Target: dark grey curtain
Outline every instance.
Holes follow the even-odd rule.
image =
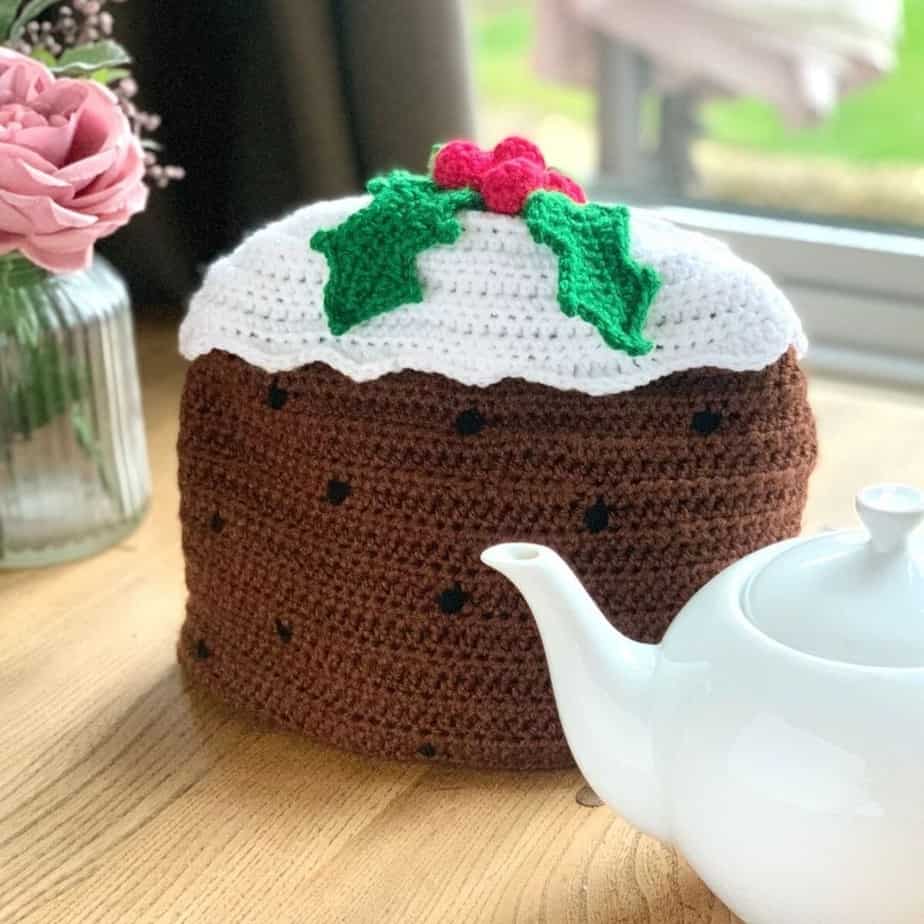
[[[472,106],[463,0],[237,0],[205,5],[179,0],[135,1],[119,8],[119,34],[135,53],[143,104],[165,118],[160,135],[166,159],[186,166],[188,179],[152,196],[149,210],[102,248],[130,279],[137,303],[177,302],[195,287],[206,264],[235,245],[246,231],[302,202],[359,191],[368,177],[396,165],[423,171],[433,141],[472,133]]]

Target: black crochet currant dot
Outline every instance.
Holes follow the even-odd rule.
[[[417,753],[420,757],[428,759],[435,757],[437,753],[436,749],[432,743],[427,742],[418,747]]]
[[[458,434],[462,436],[478,435],[483,430],[486,425],[486,421],[480,412],[476,408],[471,408],[460,413],[455,420],[455,427]]]
[[[274,379],[270,386],[267,396],[267,404],[274,410],[280,410],[286,403],[288,399],[288,391],[279,387]]]
[[[331,479],[328,483],[326,497],[327,501],[333,505],[338,506],[344,503],[351,493],[352,489],[349,483],[335,479]]]
[[[280,640],[284,643],[290,642],[293,634],[293,628],[291,624],[277,618],[275,621],[275,630]]]
[[[609,510],[602,497],[598,497],[595,503],[586,509],[584,515],[584,524],[590,533],[598,533],[606,529],[609,524]]]
[[[211,650],[203,639],[199,639],[196,643],[195,648],[195,656],[197,660],[205,660],[212,654]]]
[[[439,606],[443,613],[450,615],[460,612],[469,598],[468,594],[464,592],[460,585],[457,581],[451,588],[446,589],[441,592],[438,599]]]
[[[722,418],[720,413],[707,410],[703,410],[695,413],[692,418],[692,429],[698,434],[704,436],[708,436],[717,430],[721,423]]]
[[[216,510],[213,514],[209,522],[210,529],[215,533],[221,533],[225,525],[225,520]]]

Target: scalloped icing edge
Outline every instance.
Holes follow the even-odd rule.
[[[368,195],[312,204],[254,233],[231,254],[217,261],[210,269],[180,328],[180,350],[187,360],[219,348],[271,373],[321,361],[359,382],[406,369],[441,374],[466,385],[485,386],[509,377],[598,396],[628,391],[671,373],[710,365],[739,372],[763,369],[793,346],[801,356],[808,346],[799,319],[787,299],[762,271],[734,255],[725,244],[701,234],[679,228],[649,211],[631,209],[631,256],[654,267],[663,281],[646,318],[645,335],[655,342],[655,351],[636,358],[608,347],[590,323],[563,315],[557,301],[557,260],[549,248],[534,242],[522,219],[476,211],[459,212],[464,234],[453,244],[434,247],[419,256],[417,263],[426,299],[374,318],[338,338],[330,333],[323,307],[323,292],[329,270],[324,257],[308,246],[314,230],[333,227],[370,201]]]

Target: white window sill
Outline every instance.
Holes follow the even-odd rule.
[[[739,254],[762,268],[785,290],[802,319],[811,343],[806,363],[811,369],[917,386],[924,386],[924,238],[695,208],[670,206],[658,210],[677,223],[724,239]]]

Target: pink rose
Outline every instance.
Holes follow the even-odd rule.
[[[125,225],[134,214],[144,209],[147,198],[143,152],[113,94],[93,80],[58,79],[41,63],[9,49],[0,48],[0,254],[18,251],[37,264],[55,273],[85,268],[90,262],[95,242]]]

